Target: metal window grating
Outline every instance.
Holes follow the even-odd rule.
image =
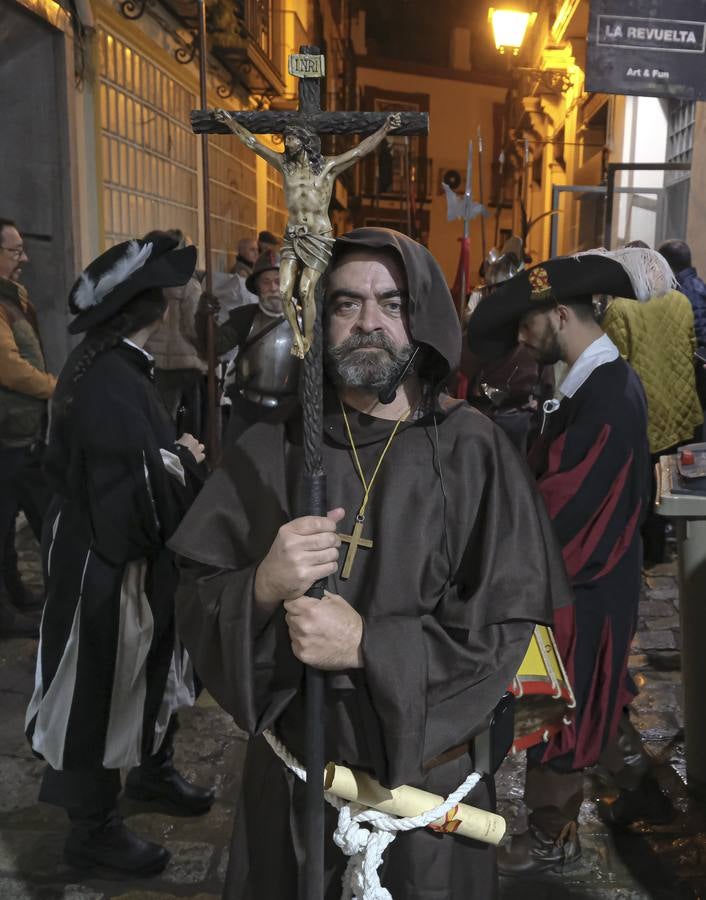
[[[211,135],[209,141],[212,264],[215,270],[225,271],[234,263],[239,239],[255,236],[257,216],[256,203],[256,156],[231,135]]]
[[[667,162],[672,163],[691,162],[693,149],[696,112],[696,101],[670,99],[668,103],[668,117]]]
[[[284,202],[283,179],[281,174],[268,165],[267,170],[267,229],[279,237],[284,236],[287,220],[287,210]]]
[[[198,219],[197,140],[189,127],[189,114],[196,101],[196,96],[150,59],[144,57],[125,42],[101,28],[98,33],[99,55],[101,134],[104,192],[103,220],[106,245],[111,245],[154,229],[178,228],[195,240],[198,236]]]

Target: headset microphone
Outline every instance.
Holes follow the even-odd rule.
[[[411,368],[417,354],[420,346],[416,346],[410,358],[399,375],[392,385],[385,388],[378,393],[378,399],[381,404],[388,405],[395,400],[397,390],[407,376]]]

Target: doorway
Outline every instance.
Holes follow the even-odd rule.
[[[22,234],[29,260],[21,278],[37,311],[49,369],[57,373],[63,364],[69,349],[67,326],[67,294],[75,277],[72,199],[70,170],[67,81],[67,48],[72,44],[64,32],[9,0],[0,0],[2,12],[0,28],[0,107],[3,111],[2,142],[2,165],[0,169],[0,216],[15,220]]]

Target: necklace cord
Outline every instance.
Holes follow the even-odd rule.
[[[378,460],[378,461],[369,483],[365,478],[351,430],[349,420],[343,403],[339,401],[346,429],[347,434],[353,454],[355,466],[362,483],[365,491],[363,499],[358,515],[363,518],[370,494],[383,461],[397,433],[400,426],[408,417],[411,410],[407,409],[397,421]]]

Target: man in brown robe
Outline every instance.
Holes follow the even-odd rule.
[[[520,458],[502,433],[485,417],[440,392],[441,384],[458,363],[462,332],[441,271],[427,250],[401,233],[365,227],[338,239],[328,280],[324,328],[327,378],[324,442],[330,512],[327,518],[294,518],[303,464],[301,419],[297,413],[287,423],[257,422],[232,447],[170,544],[182,557],[183,579],[178,606],[181,633],[203,681],[214,696],[253,737],[248,750],[225,895],[232,900],[305,900],[301,886],[303,787],[259,735],[270,728],[298,759],[304,759],[303,662],[327,670],[326,758],[368,772],[388,787],[411,784],[446,797],[474,770],[473,738],[484,730],[524,656],[534,624],[551,622],[553,608],[571,599],[545,511]],[[496,854],[490,846],[424,829],[401,834],[385,853],[380,880],[396,900],[497,898]],[[336,815],[327,807],[326,900],[338,900],[346,859],[331,841]],[[466,801],[491,810],[495,801],[492,775],[486,775]],[[416,346],[416,363],[386,406],[377,395],[396,383]],[[364,545],[358,547],[348,577],[344,577],[354,525],[362,519]],[[320,601],[305,596],[310,584],[327,575],[331,591]],[[370,489],[364,511],[360,471]]]

